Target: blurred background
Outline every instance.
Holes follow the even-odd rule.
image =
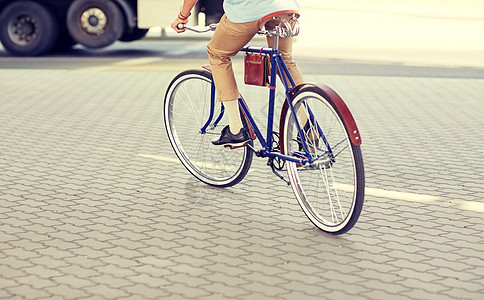
[[[303,29],[296,45],[297,53],[307,56],[313,56],[389,62],[396,61],[408,64],[414,64],[484,67],[484,1],[470,0],[343,0],[336,1],[324,0],[299,0],[301,9]]]
[[[296,58],[368,63],[373,64],[383,64],[442,67],[465,67],[484,68],[484,0],[299,0],[302,29],[294,44]],[[148,56],[170,58],[201,59],[206,58],[205,47],[210,34],[196,34],[192,33],[176,34],[169,26],[178,13],[182,1],[130,0],[97,0],[39,1],[35,3],[31,1],[19,0],[10,1],[0,0],[0,37],[4,47],[0,46],[0,57],[50,55],[48,56],[70,55],[74,57],[113,56],[126,56],[131,57]],[[190,25],[202,25],[218,21],[221,15],[222,0],[212,1],[200,0],[193,12]],[[256,39],[252,44],[265,44],[262,38]],[[0,67],[8,65],[4,60],[0,61]],[[46,10],[42,15],[38,12],[42,10]]]

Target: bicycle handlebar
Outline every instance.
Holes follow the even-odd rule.
[[[211,31],[215,31],[218,25],[218,23],[211,24],[205,27],[199,29],[194,27],[192,27],[182,23],[181,23],[176,26],[180,29],[186,28],[188,30],[198,33],[203,33]]]

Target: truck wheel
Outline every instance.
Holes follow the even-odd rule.
[[[58,39],[59,31],[55,17],[51,10],[42,5],[32,1],[17,1],[6,6],[0,14],[0,39],[5,49],[13,55],[28,56],[40,55],[47,52],[52,49]]]
[[[125,24],[124,16],[120,9],[116,4],[109,0],[75,0],[68,9],[67,20],[67,24],[68,30],[74,40],[79,43],[87,47],[94,48],[99,48],[107,46],[111,44],[120,38],[124,32]]]

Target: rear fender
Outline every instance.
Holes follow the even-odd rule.
[[[320,90],[325,98],[330,100],[339,112],[344,122],[351,141],[352,145],[356,146],[360,146],[362,142],[358,128],[354,119],[351,113],[345,103],[342,99],[334,90],[327,86],[323,84],[301,84],[290,90],[289,94],[292,100],[298,92],[304,88],[316,88]],[[284,106],[288,106],[287,100],[284,104]],[[283,120],[281,120],[281,126],[283,126]]]

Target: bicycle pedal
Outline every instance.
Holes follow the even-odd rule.
[[[226,148],[230,148],[232,150],[242,148],[247,146],[247,144],[243,144],[243,145],[236,146],[230,145],[225,145],[224,147]]]

